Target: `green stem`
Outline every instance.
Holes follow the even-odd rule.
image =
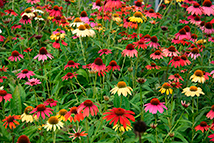
[[[88,119],[86,117],[85,124],[86,131],[88,134]],[[89,136],[87,134],[87,143],[89,143]]]
[[[121,72],[118,79],[120,79],[121,75],[122,75],[122,71],[125,63],[126,56],[125,55],[123,62],[121,69]]]
[[[158,143],[158,138],[157,131],[157,127],[155,128],[156,136],[156,142]],[[155,124],[157,124],[157,114],[153,115],[155,116]]]
[[[53,131],[52,134],[53,139],[53,143],[57,142],[55,141],[56,139],[56,131]]]
[[[81,36],[79,38],[80,40],[81,48],[84,60],[86,66],[86,59],[83,46]]]
[[[3,118],[5,115],[4,104],[2,100],[1,104],[2,106]]]
[[[49,90],[48,79],[47,75],[46,66],[44,64],[44,69],[45,73],[46,83],[48,94],[49,98],[51,96]]]
[[[143,122],[144,116],[144,112],[143,108],[144,108],[143,98],[142,91],[142,87],[140,85],[140,93],[141,107],[141,119]]]
[[[122,106],[122,102],[123,96],[121,95],[120,94],[121,98],[120,101],[121,99],[120,104],[120,109]]]

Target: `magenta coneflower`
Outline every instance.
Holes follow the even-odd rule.
[[[170,57],[174,56],[178,56],[179,52],[177,50],[174,46],[170,46],[169,48],[163,50],[163,52],[166,56]]]
[[[50,98],[45,101],[44,102],[45,107],[46,106],[50,105],[50,107],[52,107],[56,106],[58,101],[53,100],[55,99]]]
[[[164,56],[166,55],[159,50],[156,50],[155,52],[150,55],[150,58],[154,59],[152,60],[159,59],[163,59],[163,55]]]
[[[33,117],[34,116],[36,115],[39,120],[40,114],[42,118],[45,119],[45,113],[49,118],[51,113],[52,114],[54,114],[50,111],[54,111],[50,108],[48,108],[44,105],[43,104],[39,104],[38,106],[37,104],[37,107],[33,109],[30,113],[30,114],[34,113]]]
[[[53,17],[54,16],[62,16],[61,12],[62,8],[63,7],[60,7],[56,5],[55,5],[51,11],[50,12],[49,16]]]
[[[192,4],[196,3],[196,1],[192,0],[184,0],[185,3]]]
[[[3,40],[6,39],[4,36],[0,35],[0,42],[1,42],[5,41]]]
[[[198,36],[196,34],[192,34],[190,40],[190,41],[195,42],[197,41]]]
[[[203,14],[203,10],[201,6],[196,2],[197,3],[195,3],[191,6],[190,6],[185,10],[189,12],[187,13],[191,13],[191,15],[195,15],[193,14],[198,15],[202,15]]]
[[[4,82],[3,81],[3,79],[7,79],[7,77],[5,76],[0,76],[0,83]]]
[[[195,127],[195,129],[196,131],[201,130],[202,132],[203,134],[203,132],[208,130],[209,129],[209,125],[206,125],[208,124],[204,121],[202,121],[199,125]]]
[[[23,26],[21,25],[15,24],[10,28],[13,30],[17,29],[18,28],[19,29]]]
[[[164,109],[163,108],[167,109],[168,108],[164,105],[165,103],[164,102],[160,102],[157,98],[153,98],[150,102],[150,103],[145,104],[144,106],[146,106],[144,110],[147,112],[149,110],[150,113],[155,114],[157,113],[158,110],[160,113],[163,113]]]
[[[169,81],[170,86],[176,88],[182,88],[181,85],[183,84],[179,83],[181,82]]]
[[[26,24],[31,23],[31,19],[26,15],[24,15],[23,17],[22,15],[21,21],[20,19],[19,23]]]
[[[43,48],[40,48],[39,53],[38,55],[34,57],[34,59],[38,58],[38,61],[42,60],[44,63],[44,61],[48,59],[47,58],[48,56],[51,60],[53,57],[50,53],[48,53],[45,47],[41,47]]]
[[[102,72],[106,70],[106,65],[104,64],[102,59],[98,57],[99,58],[97,58],[93,61],[95,62],[91,64],[91,69],[97,71],[98,72]]]
[[[156,69],[160,69],[161,67],[156,65],[155,63],[151,63],[151,65],[144,66],[148,69],[146,70]]]
[[[76,121],[80,122],[80,120],[84,120],[84,117],[82,113],[80,111],[78,114],[77,110],[77,107],[75,106],[71,108],[68,108],[71,110],[69,111],[64,115],[65,119],[66,122],[69,118],[70,122],[74,121],[75,123]]]
[[[129,44],[125,47],[127,48],[123,50],[122,53],[123,56],[134,57],[134,56],[138,57],[138,52],[135,48],[133,44]]]
[[[78,74],[77,75],[75,71],[74,73],[69,72],[64,76],[62,77],[62,81],[67,80],[70,78],[71,80],[74,76],[75,78]]]
[[[109,49],[102,49],[97,52],[101,54],[98,56],[103,56],[101,55],[105,54],[107,55],[113,53],[111,51],[113,50]]]
[[[199,26],[201,22],[201,20],[200,16],[197,15],[192,17],[195,17],[190,19],[190,23],[195,24],[197,26]]]
[[[213,138],[209,140],[213,142],[214,142],[214,134],[212,134],[207,137],[209,138]]]
[[[65,42],[63,41],[65,40],[60,39],[59,41],[59,39],[55,41],[52,45],[54,48],[58,49],[62,48],[60,46],[60,41],[62,45],[66,46],[69,45]]]
[[[134,42],[132,43],[136,46],[134,47],[138,47],[139,50],[139,48],[146,49],[147,49],[147,45],[143,39],[138,40],[140,41]]]
[[[0,89],[0,101],[1,103],[4,98],[5,102],[10,101],[11,98],[12,100],[12,94],[8,94],[7,91],[6,91],[2,89]]]
[[[31,3],[31,5],[35,4],[41,1],[39,0],[27,0],[27,3]]]
[[[183,27],[180,31],[179,29],[179,32],[174,35],[177,37],[174,37],[179,39],[177,40],[181,40],[186,38],[187,40],[188,38],[188,36],[185,29]]]
[[[210,16],[210,15],[214,15],[214,5],[211,4],[213,3],[209,0],[205,0],[202,5],[204,6],[202,6],[203,12],[204,14]]]
[[[170,75],[168,79],[173,80],[176,82],[180,82],[178,81],[181,80],[183,81],[183,78],[177,73],[173,75]]]
[[[214,42],[214,37],[212,37],[207,41]]]
[[[153,47],[157,49],[158,49],[159,45],[160,46],[158,42],[158,40],[156,36],[153,36],[150,38],[151,42],[147,44],[149,45],[147,46]]]
[[[186,35],[189,37],[186,39],[190,39],[191,37],[191,30],[189,26],[187,25],[183,27],[186,31]]]
[[[151,40],[151,36],[148,34],[144,35],[140,40],[142,40],[146,42],[149,42]]]
[[[194,58],[194,61],[197,57],[201,56],[199,52],[199,49],[195,47],[193,48],[192,49],[188,55],[188,57],[191,56],[191,58]]]
[[[211,22],[207,22],[204,27],[204,31],[203,32],[207,34],[211,34],[214,33],[214,31],[213,26]]]
[[[108,69],[110,71],[112,68],[112,71],[116,70],[120,71],[120,66],[118,66],[116,61],[112,60],[107,67],[107,71]]]
[[[186,55],[182,55],[181,58],[181,66],[185,66],[190,64],[191,63],[188,59]]]
[[[16,50],[12,52],[10,58],[9,56],[8,60],[12,61],[16,60],[14,61],[21,60],[20,58],[22,58],[23,60],[24,56],[17,51]]]
[[[97,115],[98,110],[99,111],[96,105],[95,104],[99,105],[96,103],[94,103],[90,100],[86,100],[78,106],[77,111],[78,113],[82,111],[83,111],[83,116],[86,117],[87,116],[88,117],[89,116],[89,112],[90,112],[92,116]]]
[[[119,9],[122,5],[122,4],[121,0],[107,0],[107,1],[104,6],[105,8],[114,9],[112,8],[116,9]]]
[[[214,104],[213,106],[212,104],[211,109],[207,114],[206,117],[212,119],[214,118]]]
[[[91,69],[91,64],[85,64],[87,65],[83,65],[82,68],[84,69],[88,68],[86,69]]]
[[[188,22],[190,21],[182,20],[180,18],[179,23],[186,24],[190,23]]]
[[[96,2],[92,2],[92,5],[93,3],[92,9],[96,9],[99,10],[101,6],[101,1],[100,0],[96,0]]]
[[[178,56],[176,56],[171,59],[173,60],[170,60],[169,64],[172,63],[171,66],[174,66],[175,68],[180,67],[181,63],[181,58]]]
[[[11,15],[9,16],[15,15],[13,16],[18,16],[18,15],[14,10],[10,9],[3,11],[7,14],[5,15]]]
[[[41,84],[40,80],[39,80],[36,78],[31,78],[33,79],[29,79],[29,81],[25,83],[26,85],[35,86],[33,85]]]
[[[80,68],[77,66],[81,65],[79,63],[75,63],[73,60],[69,60],[71,61],[68,61],[64,68],[64,70],[69,67],[72,68],[70,67],[75,68]]]
[[[16,77],[21,79],[27,77],[29,80],[30,76],[31,76],[35,75],[33,71],[29,71],[28,69],[23,69],[20,74],[19,72],[17,75],[19,77]]]
[[[82,11],[80,14],[80,17],[81,21],[86,23],[89,22],[89,19],[87,15],[86,11]]]

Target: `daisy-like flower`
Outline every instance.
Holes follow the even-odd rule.
[[[194,42],[196,42],[198,37],[196,34],[191,34],[191,36],[190,40]]]
[[[53,31],[51,36],[49,37],[53,40],[57,40],[64,39],[66,35],[64,30],[62,30],[59,28],[58,28],[54,31]]]
[[[95,33],[96,34],[94,30],[92,30],[90,26],[88,25],[90,24],[85,23],[84,25],[88,31],[89,33],[89,37],[94,37]]]
[[[172,86],[168,83],[164,83],[159,91],[160,92],[163,94],[164,93],[166,93],[166,95],[172,94],[173,91],[170,87]]]
[[[24,69],[21,71],[22,72],[17,74],[17,78],[21,78],[19,79],[26,78],[26,76],[29,80],[30,76],[36,75],[32,72],[34,71],[29,71],[28,69]]]
[[[94,103],[90,100],[85,100],[84,102],[79,105],[77,109],[77,113],[79,113],[83,111],[83,116],[86,117],[87,116],[88,117],[89,116],[89,112],[90,112],[92,116],[97,115],[98,110],[99,111],[96,105],[99,105],[96,103]]]
[[[74,122],[78,121],[79,122],[82,120],[84,120],[84,117],[82,112],[80,110],[79,114],[77,111],[77,107],[73,106],[75,107],[69,108],[71,110],[67,112],[64,117],[65,117],[65,121],[70,120],[70,122],[74,121]]]
[[[78,28],[78,29],[73,30],[72,33],[72,34],[76,34],[76,36],[81,37],[83,37],[90,36],[90,32],[89,31],[84,25],[80,25]]]
[[[50,111],[54,111],[50,108],[48,108],[44,105],[42,104],[38,104],[40,105],[37,105],[37,107],[33,109],[30,113],[30,114],[34,113],[33,117],[34,116],[36,115],[38,120],[40,116],[40,114],[42,118],[45,119],[45,113],[49,118],[51,113],[52,114],[54,114]]]
[[[36,78],[31,78],[33,79],[28,79],[28,82],[24,83],[27,85],[33,86],[39,84],[41,84],[40,80]]]
[[[108,72],[109,71],[112,69],[112,71],[116,70],[120,71],[120,66],[118,66],[116,61],[112,60],[107,67]]]
[[[104,6],[105,8],[110,9],[118,9],[123,6],[122,5],[122,4],[121,0],[107,0],[107,1]]]
[[[22,123],[23,122],[27,121],[26,122],[26,123],[30,122],[31,124],[34,120],[33,116],[29,114],[34,108],[31,106],[27,106],[24,111],[24,112],[21,116]],[[36,117],[36,116],[35,115],[35,117]]]
[[[171,59],[173,60],[170,60],[169,64],[172,63],[171,66],[174,66],[175,68],[180,67],[181,63],[181,59],[180,56],[176,56]]]
[[[20,60],[18,61],[22,60],[19,58],[22,58],[23,60],[24,56],[17,51],[16,50],[12,52],[10,58],[9,56],[8,60],[12,61],[16,60],[14,61]]]
[[[169,48],[163,50],[163,52],[166,56],[170,57],[174,56],[178,56],[179,53],[174,46],[170,46]]]
[[[175,38],[177,39],[178,37],[178,40],[181,40],[186,38],[187,40],[189,38],[187,34],[185,29],[183,27],[180,31],[179,29],[179,32],[175,34]]]
[[[73,129],[74,133],[67,133],[72,136],[69,136],[69,138],[73,138],[73,140],[77,138],[81,139],[81,137],[84,137],[88,135],[89,134],[84,132],[86,131],[81,132],[82,129],[78,128],[77,132],[75,129]]]
[[[27,10],[26,8],[23,14],[21,14],[22,17],[26,15],[30,18],[36,17],[34,16],[36,15],[32,12],[31,8],[27,8]]]
[[[62,48],[60,47],[60,43],[65,46],[69,45],[65,42],[63,41],[65,40],[59,39],[57,40],[52,44],[54,48],[58,49]]]
[[[207,22],[204,27],[204,28],[203,32],[207,34],[211,34],[214,33],[214,31],[213,26],[211,22]]]
[[[44,124],[44,128],[48,130],[47,131],[51,130],[50,131],[53,129],[53,131],[56,131],[57,127],[59,129],[63,127],[63,123],[55,116],[51,116],[48,120],[46,124],[45,126]]]
[[[135,119],[133,115],[135,115],[135,113],[131,111],[123,109],[124,108],[115,108],[111,109],[108,111],[102,114],[107,116],[103,117],[103,119],[108,119],[105,121],[110,121],[109,125],[110,123],[110,126],[113,122],[115,127],[115,125],[116,125],[119,120],[120,124],[122,124],[125,129],[126,127],[131,125],[130,121],[127,119],[133,120],[131,121],[135,122]]]
[[[183,78],[177,73],[173,75],[170,75],[168,79],[173,80],[176,82],[180,82],[178,81],[181,80],[183,81]]]
[[[49,16],[62,16],[61,12],[62,8],[63,7],[60,7],[56,5],[55,5],[51,11],[50,10]]]
[[[211,119],[211,121],[214,117],[214,104],[213,106],[212,104],[211,109],[207,114],[206,117]]]
[[[101,1],[100,0],[96,0],[96,2],[92,2],[93,6],[92,9],[96,9],[99,10],[101,6]]]
[[[195,15],[193,14],[198,15],[202,15],[203,14],[203,10],[201,6],[200,7],[200,3],[199,5],[197,2],[195,3],[191,6],[190,6],[185,10],[189,12],[187,13],[191,13],[191,15]]]
[[[39,15],[33,19],[40,21],[44,21],[44,20],[41,15]]]
[[[89,22],[89,19],[87,15],[86,11],[82,11],[80,14],[80,17],[81,21],[86,23]]]
[[[160,69],[161,67],[156,65],[155,63],[151,63],[151,65],[144,66],[148,69],[146,70],[156,69]]]
[[[28,48],[24,49],[26,50],[22,50],[27,53],[32,51],[32,49]]]
[[[70,78],[71,80],[73,77],[77,77],[78,73],[77,75],[75,71],[74,73],[69,72],[64,76],[62,77],[62,81],[67,80]]]
[[[156,36],[153,36],[149,39],[152,41],[148,43],[148,46],[153,47],[157,49],[158,49],[159,45],[160,46],[158,42],[159,41]]]
[[[80,25],[84,25],[84,21],[83,23],[82,20],[79,18],[75,18],[73,23],[70,24],[71,27],[79,27]]]
[[[148,19],[140,12],[135,12],[133,16],[131,17],[129,17],[129,19],[131,22],[142,23]]]
[[[188,55],[188,57],[191,56],[191,58],[194,58],[194,61],[197,57],[201,56],[199,52],[199,49],[196,47],[194,47],[194,49],[193,47]]]
[[[201,22],[201,20],[200,16],[196,15],[197,16],[193,16],[193,18],[189,17],[190,21],[190,23],[195,24],[197,26],[199,26]]]
[[[204,71],[198,70],[196,70],[192,76],[189,78],[192,79],[192,82],[196,82],[203,83],[205,82],[205,78],[203,72]]]
[[[195,95],[199,97],[201,93],[203,96],[204,94],[204,93],[200,87],[192,86],[190,87],[188,87],[184,88],[182,93],[183,93],[187,96],[189,96],[194,97]]]
[[[3,87],[4,86],[0,87],[0,102],[2,102],[4,98],[5,102],[10,101],[11,98],[12,100],[12,94],[8,94],[7,91],[4,90]]]
[[[113,14],[112,16],[112,20],[118,22],[118,23],[122,22],[122,21],[121,17],[117,14]]]
[[[203,12],[204,14],[210,16],[210,15],[214,15],[214,5],[211,4],[213,3],[209,0],[204,0],[203,5],[202,3],[203,7],[202,5]]]
[[[99,72],[104,72],[106,69],[106,65],[104,64],[102,59],[98,57],[99,58],[97,58],[93,61],[95,62],[91,64],[91,69],[96,71]]]
[[[191,103],[186,103],[186,101],[182,101],[181,99],[181,105],[185,108],[187,108],[190,104]]]
[[[199,125],[195,127],[195,129],[196,131],[201,130],[202,132],[203,134],[203,132],[208,130],[209,129],[209,125],[206,125],[208,124],[204,121],[202,121]]]
[[[21,25],[15,24],[10,28],[13,30],[17,29],[18,28],[19,29],[23,26]]]
[[[122,53],[123,56],[134,57],[134,56],[138,57],[138,52],[135,48],[133,44],[129,44],[125,47],[127,48],[123,50]]]
[[[156,50],[155,52],[150,55],[150,58],[154,59],[152,60],[159,59],[163,59],[163,55],[164,56],[166,55],[159,50]]]
[[[48,59],[47,58],[48,56],[51,60],[53,57],[50,53],[48,53],[45,47],[41,47],[43,48],[40,48],[39,53],[38,55],[33,58],[36,59],[38,58],[38,61],[42,60],[44,63],[44,61]]]
[[[4,122],[3,127],[4,125],[6,129],[9,124],[9,128],[11,129],[15,129],[17,124],[18,126],[19,124],[19,122],[15,120],[19,120],[20,118],[20,116],[18,115],[11,115],[13,116],[10,115],[8,116],[6,116],[6,118],[2,120]]]
[[[131,132],[132,128],[130,125],[129,126],[128,124],[126,128],[123,128],[125,127],[119,124],[115,124],[117,125],[114,125],[112,129],[116,130],[115,131],[119,130],[121,132],[129,131],[130,130]]]
[[[45,107],[46,106],[50,105],[50,107],[52,107],[56,106],[58,101],[53,100],[55,99],[50,98],[45,101],[44,102]]]
[[[35,4],[41,1],[39,0],[27,0],[27,3],[31,3],[31,5]]]
[[[18,15],[14,10],[10,9],[4,11],[6,14],[7,15],[13,16],[11,15],[15,16],[19,16]]]
[[[131,87],[127,86],[125,82],[123,81],[121,81],[117,83],[117,86],[116,86],[112,89],[109,91],[113,94],[116,94],[117,93],[119,97],[121,94],[126,97],[128,93],[129,94],[132,95],[131,91],[133,91],[133,89]]]
[[[57,113],[56,117],[60,120],[58,121],[64,120],[62,121],[66,121],[65,118],[65,116],[68,111],[66,109],[62,109]]]
[[[132,43],[136,46],[134,47],[138,47],[139,50],[139,48],[146,49],[147,49],[147,45],[143,39],[138,40],[140,41],[134,42]]]
[[[68,61],[64,68],[64,70],[69,67],[72,68],[70,67],[75,68],[80,68],[77,66],[81,65],[79,63],[75,63],[73,60],[69,60],[71,61]]]
[[[153,98],[150,102],[150,103],[145,104],[144,106],[146,106],[144,110],[147,112],[149,110],[150,113],[155,114],[157,113],[158,110],[160,113],[163,113],[164,109],[163,109],[164,107],[167,111],[167,107],[163,104],[166,104],[164,102],[160,102],[157,98]]]
[[[97,52],[101,54],[98,56],[103,56],[101,55],[105,54],[107,55],[113,53],[111,51],[113,50],[109,49],[102,49]]]
[[[23,135],[19,136],[19,137],[17,141],[17,143],[31,143],[28,137],[29,136]]]
[[[29,23],[30,24],[31,23],[31,19],[26,15],[22,16],[21,20],[18,22],[24,24],[28,24]]]

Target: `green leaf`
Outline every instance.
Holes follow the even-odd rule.
[[[174,137],[181,139],[183,142],[184,143],[188,143],[188,142],[184,137],[183,135],[178,132],[175,131],[174,134],[176,135]]]
[[[20,90],[18,85],[17,85],[12,95],[11,103],[11,107],[12,113],[17,115],[21,115],[22,111],[22,107],[20,94]]]
[[[128,97],[123,97],[123,101],[122,104],[123,102],[122,106],[127,110],[130,110],[130,104],[128,99],[126,98]]]
[[[87,81],[89,81],[87,72],[85,70],[81,69],[80,68],[77,72],[78,75],[81,75],[86,78]]]
[[[116,94],[115,93],[113,103],[114,107],[119,108],[120,106],[120,97]],[[121,95],[121,97],[122,97],[122,96]]]

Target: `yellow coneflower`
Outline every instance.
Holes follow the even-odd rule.
[[[126,97],[128,93],[129,94],[132,95],[131,91],[133,91],[133,89],[131,87],[127,86],[125,82],[124,81],[120,81],[119,83],[118,81],[117,87],[116,85],[113,89],[112,88],[110,92],[113,94],[117,93],[119,97],[121,94]]]
[[[61,120],[65,121],[65,117],[64,116],[67,112],[67,110],[63,109],[61,109],[57,114],[56,116],[59,120],[60,122]]]
[[[192,79],[192,82],[196,82],[203,83],[205,82],[205,78],[202,70],[196,70],[192,76],[189,78]]]
[[[116,131],[119,129],[120,132],[124,132],[127,131],[132,130],[132,127],[129,125],[128,124],[126,128],[123,128],[125,127],[119,124],[117,124],[113,126],[113,129]]]
[[[112,20],[120,23],[121,21],[122,23],[122,20],[119,16],[118,14],[113,14],[112,19]]]
[[[159,91],[160,92],[163,94],[164,93],[166,93],[166,95],[169,95],[169,92],[171,95],[173,91],[170,87],[170,84],[168,83],[164,83]]]
[[[51,116],[48,120],[46,124],[45,126],[44,124],[44,128],[48,130],[47,131],[51,130],[50,131],[53,129],[53,131],[55,131],[57,127],[59,129],[63,127],[63,123],[60,121],[59,120],[56,116]]]
[[[76,36],[83,37],[90,36],[91,35],[88,29],[85,29],[87,28],[83,25],[81,25],[77,28],[79,29],[74,29],[76,30],[72,31],[72,33],[78,35]]]
[[[84,21],[83,23],[82,20],[79,18],[75,18],[73,23],[70,24],[71,27],[79,27],[80,25],[84,25]]]
[[[135,12],[133,16],[128,19],[132,22],[142,23],[148,19],[140,12]]]
[[[200,87],[192,86],[190,87],[188,87],[184,88],[182,93],[185,93],[186,96],[189,96],[194,97],[196,94],[196,96],[200,96],[200,94],[204,95],[204,93]]]
[[[35,116],[33,117],[33,116],[29,114],[34,108],[31,106],[29,106],[25,108],[24,112],[21,116],[21,118],[22,122],[26,121],[26,123],[30,122],[31,123],[35,120],[33,119],[37,119],[38,118],[33,118],[37,116]]]

